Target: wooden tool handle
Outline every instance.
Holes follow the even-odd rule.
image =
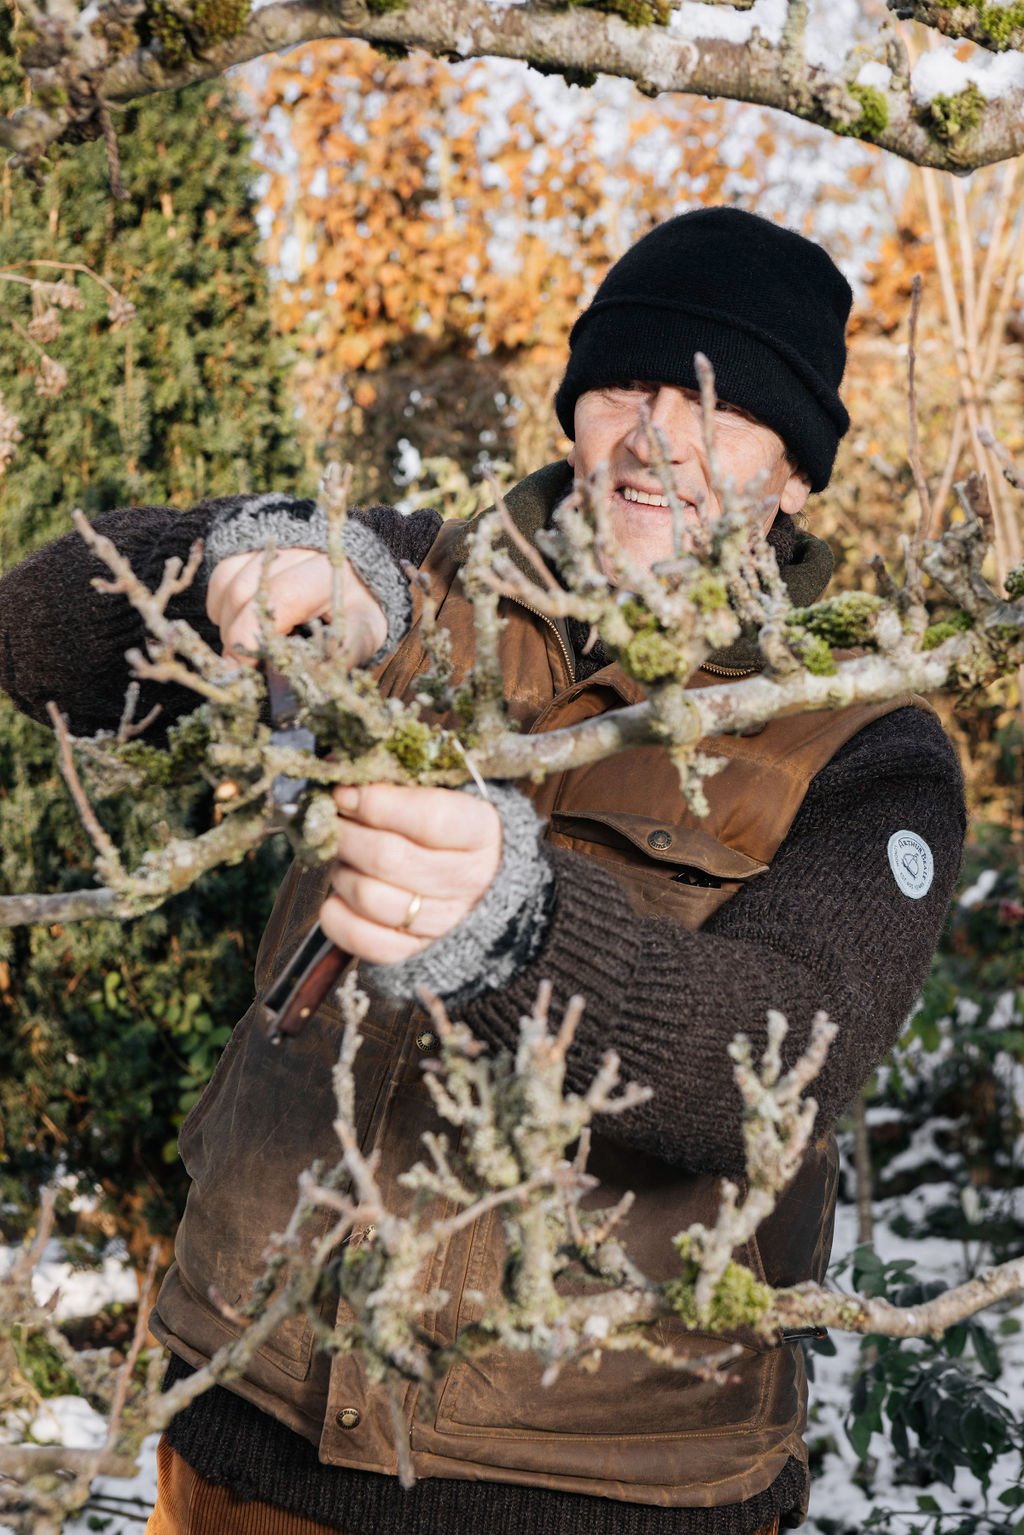
[[[301,1033],[309,1017],[313,1015],[337,981],[347,961],[347,955],[325,936],[317,923],[310,932],[261,1004],[268,1035],[274,1041],[282,1036],[295,1037]]]

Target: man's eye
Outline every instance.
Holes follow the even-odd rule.
[[[725,401],[719,400],[716,403],[716,411],[724,413],[739,414],[738,408]]]

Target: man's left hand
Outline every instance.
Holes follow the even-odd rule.
[[[339,811],[338,856],[331,870],[332,891],[320,909],[320,924],[325,935],[344,951],[373,964],[393,964],[414,955],[459,924],[491,884],[502,858],[502,821],[493,805],[479,798],[444,788],[376,784],[362,787],[338,787],[332,794]]]

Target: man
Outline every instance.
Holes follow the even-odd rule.
[[[581,990],[588,1007],[568,1062],[570,1086],[585,1086],[608,1047],[620,1053],[624,1076],[655,1086],[654,1097],[595,1136],[593,1163],[608,1191],[636,1190],[624,1240],[650,1274],[670,1274],[674,1232],[713,1213],[720,1176],[743,1177],[740,1107],[725,1046],[741,1028],[760,1047],[770,1007],[789,1017],[788,1055],[800,1052],[816,1009],[827,1008],[840,1030],[817,1084],[820,1136],[775,1214],[740,1256],[777,1285],[824,1274],[837,1176],[830,1128],[895,1037],[928,967],[958,867],[965,818],[956,760],[931,712],[907,700],[772,723],[756,736],[715,739],[728,765],[707,783],[711,814],[699,823],[685,807],[667,752],[650,747],[522,789],[497,784],[492,804],[469,792],[378,785],[338,791],[338,860],[326,871],[288,874],[260,951],[255,990],[262,996],[315,919],[352,956],[375,997],[358,1063],[360,1141],[377,1150],[389,1195],[433,1118],[419,1063],[435,1042],[411,999],[426,981],[493,1047],[511,1047],[541,978],[552,980],[556,1003]],[[160,1446],[160,1494],[149,1535],[493,1532],[508,1525],[558,1535],[753,1535],[799,1524],[806,1510],[805,1385],[799,1346],[781,1336],[767,1347],[747,1338],[731,1384],[716,1388],[626,1354],[544,1391],[533,1360],[499,1353],[455,1367],[430,1412],[420,1412],[411,1387],[403,1404],[418,1483],[408,1494],[397,1485],[391,1416],[358,1360],[315,1352],[313,1321],[293,1318],[255,1358],[244,1380],[205,1395],[176,1420]],[[734,209],[704,209],[660,225],[614,266],[576,326],[556,406],[573,454],[525,480],[508,499],[519,528],[532,537],[578,477],[608,465],[613,529],[630,558],[647,566],[672,552],[671,518],[648,452],[647,416],[664,432],[677,491],[689,511],[718,510],[703,441],[692,356],[710,356],[722,399],[716,434],[723,472],[742,485],[756,477],[773,506],[765,521],[793,599],[813,602],[832,572],[828,550],[791,520],[827,481],[847,417],[839,398],[850,290],[828,257],[808,240]],[[235,1334],[209,1293],[244,1303],[270,1233],[284,1227],[300,1169],[333,1151],[329,1068],[337,1043],[337,1011],[329,1004],[286,1049],[268,1046],[252,1009],[239,1025],[180,1140],[193,1186],[153,1325],[172,1350],[171,1379],[181,1378]],[[273,495],[207,504],[181,515],[149,507],[98,519],[145,577],[199,533],[207,536],[208,583],[180,597],[178,608],[239,658],[255,634],[254,598],[264,540],[276,542],[271,601],[282,631],[330,609],[323,527],[311,504]],[[67,538],[32,557],[0,583],[3,684],[30,714],[55,696],[79,732],[117,721],[127,675],[121,654],[140,637],[126,605],[87,590],[93,561]],[[417,563],[452,635],[456,675],[472,663],[471,617],[461,583],[465,527],[378,507],[348,525],[345,605],[355,661],[377,667],[383,692],[410,695],[424,659],[415,614],[395,560]],[[551,729],[643,695],[603,653],[586,653],[583,626],[553,624],[509,600],[501,643],[510,712],[524,730]],[[444,1339],[480,1316],[505,1262],[498,1226],[487,1219],[437,1254],[423,1285],[449,1296],[429,1325]],[[758,670],[757,650],[747,640],[712,658],[692,687]],[[888,850],[903,831],[929,847],[931,875],[910,883]],[[705,1341],[668,1328],[667,1341],[699,1352]],[[326,1297],[319,1322],[344,1322],[344,1308]],[[164,689],[168,713],[192,702]]]

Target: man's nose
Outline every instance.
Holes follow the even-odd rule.
[[[627,445],[636,458],[645,465],[650,464],[657,455],[652,449],[651,437],[657,432],[663,441],[669,463],[681,463],[700,450],[703,440],[700,402],[678,386],[662,385],[639,404],[633,426],[627,437]]]

